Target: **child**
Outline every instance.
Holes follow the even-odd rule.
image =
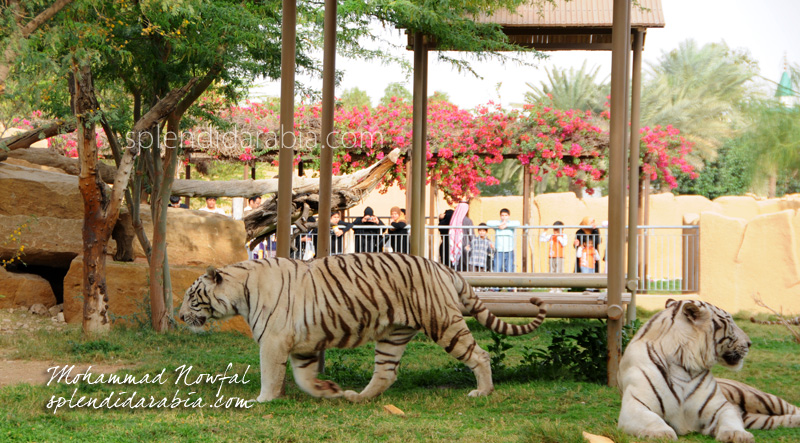
[[[578,249],[576,255],[579,261],[581,273],[595,273],[595,265],[600,259],[598,251],[594,247],[593,239],[589,236]]]
[[[549,242],[549,250],[548,254],[549,260],[549,267],[550,273],[563,273],[564,259],[564,254],[563,249],[567,243],[567,237],[562,228],[555,228],[558,226],[563,226],[562,221],[555,221],[550,234],[543,232],[540,236],[540,242]]]
[[[491,269],[488,264],[490,256],[494,254],[495,249],[493,244],[487,237],[488,232],[486,223],[482,223],[478,226],[482,227],[477,230],[478,236],[472,239],[469,249],[471,253],[469,260],[469,263],[473,272],[484,272],[488,269]]]

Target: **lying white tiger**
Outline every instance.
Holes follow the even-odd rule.
[[[200,328],[209,318],[222,319],[238,314],[244,317],[260,347],[261,389],[258,401],[269,401],[281,395],[287,359],[291,361],[294,378],[301,389],[315,397],[333,398],[343,396],[352,402],[375,398],[395,382],[398,364],[408,342],[421,330],[450,354],[471,368],[477,379],[477,389],[470,392],[470,396],[489,395],[493,390],[489,354],[478,346],[467,327],[458,304],[462,303],[479,322],[497,333],[519,335],[533,331],[542,323],[547,311],[536,298],[530,300],[539,307],[539,314],[528,326],[508,325],[488,311],[462,276],[447,267],[420,257],[391,253],[364,253],[332,256],[308,262],[277,258],[242,262],[216,270],[211,268],[186,291],[179,317],[189,325]],[[376,340],[374,374],[368,386],[360,393],[342,390],[334,383],[317,379],[318,352],[328,348],[351,348]]]
[[[800,410],[780,398],[735,381],[714,378],[709,369],[718,362],[736,370],[740,369],[751,345],[749,338],[734,322],[730,314],[710,304],[699,301],[680,301],[668,300],[665,309],[646,322],[629,344],[621,360],[618,376],[622,397],[622,403],[618,425],[621,430],[639,437],[661,437],[676,440],[678,435],[696,432],[714,436],[718,441],[742,443],[754,441],[753,435],[744,429],[772,429],[779,426],[800,427]]]

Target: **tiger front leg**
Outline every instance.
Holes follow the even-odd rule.
[[[260,346],[260,364],[261,386],[260,393],[256,400],[260,402],[270,401],[284,395],[284,382],[288,357],[288,350],[281,343],[264,338]]]
[[[745,430],[741,415],[736,407],[726,402],[718,415],[716,423],[713,422],[708,425],[716,428],[716,432],[714,436],[718,441],[728,443],[755,443],[754,436],[749,432]]]
[[[640,399],[633,394],[632,386],[628,386],[623,393],[622,402],[618,423],[618,428],[624,432],[631,435],[644,438],[664,438],[672,440],[677,440],[677,434],[671,426],[647,404],[648,400],[647,398]],[[658,404],[653,407],[658,408]]]
[[[318,379],[319,352],[309,354],[291,354],[290,359],[295,381],[302,390],[315,397],[330,398],[337,398],[343,395],[341,388],[335,383],[331,381]]]

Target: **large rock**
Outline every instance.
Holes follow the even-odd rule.
[[[46,216],[61,219],[79,219],[83,217],[83,209],[82,198],[77,185],[78,181],[76,177],[64,174],[8,164],[4,161],[0,166],[0,191],[0,215],[33,215]]]
[[[167,225],[167,250],[170,265],[201,265],[205,268],[209,265],[222,266],[245,260],[249,257],[245,245],[246,236],[243,222],[226,216],[191,210],[174,208],[168,208]],[[152,229],[149,206],[142,205],[142,220],[146,231],[151,237]],[[145,257],[143,252],[137,240],[134,244],[136,257]]]
[[[126,263],[114,262],[109,259],[106,264],[106,279],[109,310],[113,321],[130,324],[135,316],[148,323],[146,313],[149,309],[148,288],[148,265],[144,263]],[[72,263],[64,280],[64,316],[68,323],[82,323],[83,301],[82,283],[83,261],[82,256],[78,256]],[[174,266],[169,267],[173,290],[173,299],[176,312],[180,307],[185,290],[206,270],[206,266]],[[241,316],[220,323],[220,330],[234,330],[250,335],[249,327]]]
[[[29,265],[38,265],[66,269],[74,258],[82,252],[82,220],[74,219],[64,219],[46,216],[14,215],[8,216],[0,215],[0,233],[9,233],[24,225],[29,226],[21,230],[21,243],[24,247],[22,261]],[[16,254],[18,247],[16,242],[5,241],[5,235],[0,240],[0,258],[8,259]]]
[[[21,234],[25,248],[23,259],[28,264],[68,269],[71,261],[82,252],[83,201],[78,189],[77,177],[54,172],[0,163],[0,204],[0,232],[11,232],[25,222],[31,226]],[[222,266],[247,259],[243,222],[219,215],[184,209],[168,208],[167,227],[168,257],[171,265],[189,265],[193,264]],[[152,238],[152,225],[149,205],[141,205],[141,217],[146,235]],[[8,258],[14,255],[17,245],[13,243],[0,244],[0,258]],[[134,241],[134,256],[144,258],[144,253],[138,242]],[[130,223],[130,218],[123,207],[120,223]],[[117,251],[116,242],[111,240],[107,251],[113,255]],[[132,229],[128,227],[125,231],[128,240],[132,234]]]
[[[41,304],[47,307],[56,306],[56,299],[51,286],[48,281],[39,276],[30,274],[8,272],[4,268],[0,267],[0,308],[30,307],[36,304]]]

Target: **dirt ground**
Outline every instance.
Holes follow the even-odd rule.
[[[63,365],[69,362],[63,362],[12,359],[13,349],[0,348],[0,387],[23,383],[45,385],[50,377],[46,369],[59,365]],[[0,310],[0,335],[23,334],[32,334],[38,330],[57,332],[68,328],[66,324],[58,322],[46,316],[37,316],[29,313],[23,308]],[[92,364],[92,373],[110,373],[126,367],[121,365]],[[87,364],[76,364],[72,374],[76,374],[83,371],[91,365]]]

